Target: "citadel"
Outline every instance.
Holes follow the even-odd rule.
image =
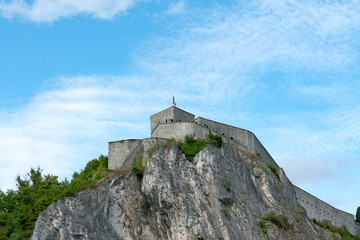
[[[237,146],[245,151],[258,155],[266,164],[274,166],[277,169],[281,169],[256,136],[250,131],[210,120],[202,117],[195,118],[195,115],[187,112],[177,107],[172,106],[150,117],[151,129],[151,138],[138,140],[132,139],[119,141],[109,142],[109,169],[114,170],[126,170],[131,169],[131,164],[137,159],[137,152],[146,151],[157,143],[165,144],[171,138],[178,140],[183,141],[186,135],[196,134],[196,138],[205,139],[210,130],[214,135],[218,135],[222,137],[224,143],[232,144]],[[360,225],[355,222],[352,214],[337,209],[294,185],[292,186],[296,194],[296,199],[299,205],[303,207],[307,216],[310,220],[315,219],[318,221],[330,221],[334,226],[339,227],[345,226],[352,234],[360,236]]]

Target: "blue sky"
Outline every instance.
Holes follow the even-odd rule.
[[[86,162],[107,152],[107,141],[150,137],[149,116],[171,105],[174,93],[178,107],[200,116],[247,129],[254,132],[285,172],[293,183],[338,208],[354,214],[360,203],[360,190],[357,182],[360,171],[360,105],[360,58],[360,3],[356,1],[292,1],[266,0],[242,1],[206,1],[119,0],[57,1],[35,0],[0,0],[0,135],[1,190],[14,187],[16,174],[25,174],[32,167],[40,166],[47,173],[68,177],[85,166]]]

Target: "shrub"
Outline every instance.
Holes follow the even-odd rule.
[[[142,156],[138,156],[137,160],[134,161],[131,168],[134,173],[135,173],[138,178],[138,179],[142,179],[143,175],[146,165],[146,159]]]
[[[262,216],[260,219],[260,222],[259,220],[258,225],[263,232],[263,233],[267,234],[267,233],[269,226],[266,221],[266,218]]]
[[[144,197],[142,200],[140,206],[141,204],[141,208],[144,214],[147,214],[150,209],[150,204],[146,198]]]
[[[355,221],[359,223],[360,223],[360,207],[358,207],[356,213]]]
[[[201,140],[195,140],[195,141],[190,143],[188,142],[182,143],[178,143],[178,145],[180,149],[185,155],[187,160],[191,162],[196,154],[204,148],[205,148],[207,144],[205,141]]]
[[[360,237],[352,235],[345,226],[339,227],[335,227],[330,223],[317,221],[316,219],[313,219],[312,222],[322,228],[326,228],[327,229],[331,232],[334,239],[337,232],[341,237],[341,240],[350,239],[356,240],[360,240]]]
[[[278,215],[273,211],[269,212],[271,213],[266,214],[266,215],[261,217],[261,220],[265,221],[269,221],[273,223],[279,227],[280,228],[285,229],[283,230],[288,230],[291,226],[292,225],[288,222],[288,218],[286,216],[282,215]]]
[[[223,208],[222,211],[225,217],[228,219],[230,218],[230,210],[227,208]]]
[[[161,143],[157,143],[153,145],[147,152],[147,153],[150,159],[152,157],[153,153],[160,149],[162,146],[162,144]]]
[[[231,188],[231,183],[230,182],[226,182],[225,186],[224,184],[225,189],[229,192],[231,191],[230,186]]]
[[[195,139],[196,134],[194,132],[193,134],[187,135],[185,137],[185,143],[190,144],[195,143],[196,140]]]
[[[176,142],[175,138],[170,138],[168,142],[164,145],[164,148],[169,149],[175,142],[176,144]]]
[[[280,180],[280,178],[279,174],[278,174],[276,169],[273,165],[269,164],[267,165],[270,169],[275,175],[278,180]]]
[[[211,143],[212,144],[218,148],[221,148],[222,142],[222,137],[217,135],[213,135],[209,129],[209,133],[207,135],[206,133],[206,138],[207,142]]]

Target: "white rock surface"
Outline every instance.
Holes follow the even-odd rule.
[[[260,217],[272,211],[287,216],[292,226],[290,229],[284,230],[271,223],[268,232],[269,239],[318,239],[318,234],[308,219],[302,215],[303,209],[297,204],[295,193],[292,186],[283,171],[279,172],[282,180],[278,180],[265,163],[259,158],[246,155],[236,149],[225,144],[219,149],[209,145],[195,156],[193,162],[189,162],[175,144],[167,149],[162,147],[149,159],[141,183],[132,172],[125,176],[116,176],[116,171],[110,180],[95,189],[88,190],[54,203],[45,211],[40,214],[36,224],[32,239],[151,239],[182,239],[186,240],[201,239],[268,239],[258,226]],[[225,184],[230,185],[230,191],[226,190]]]

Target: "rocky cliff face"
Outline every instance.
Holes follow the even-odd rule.
[[[113,177],[101,186],[54,203],[44,212],[40,214],[36,224],[32,239],[182,239],[187,240],[202,239],[316,239],[321,235],[327,239],[326,233],[318,233],[316,229],[304,215],[303,210],[297,203],[295,193],[291,184],[282,170],[278,168],[279,180],[261,159],[242,152],[235,147],[224,144],[221,150],[209,145],[195,156],[193,162],[189,162],[175,144],[166,148],[162,147],[147,160],[147,164],[142,181],[138,180],[136,176],[130,172],[127,174],[113,173]],[[258,224],[260,217],[265,215],[272,211],[288,218],[289,225],[283,228],[268,221],[269,228],[266,234]]]

